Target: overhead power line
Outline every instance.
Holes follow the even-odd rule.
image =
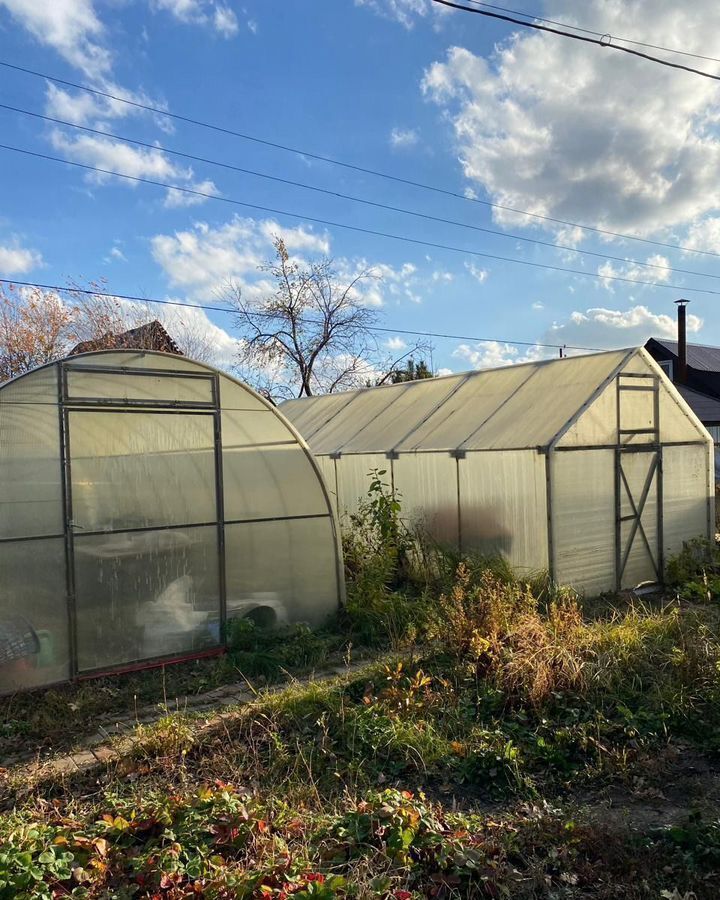
[[[704,77],[713,80],[720,81],[720,75],[714,74],[688,66],[650,55],[640,51],[618,44],[611,43],[612,36],[608,34],[598,38],[577,34],[540,24],[536,21],[530,22],[502,13],[468,6],[448,0],[432,0],[432,2],[454,9],[506,22],[528,28],[623,52],[661,65]]]
[[[307,190],[383,210],[399,213],[413,217],[500,237],[596,258],[658,270],[670,271],[705,278],[720,279],[720,275],[691,270],[588,250],[499,230],[476,225],[384,203],[261,172],[171,148],[162,147],[140,140],[74,123],[54,117],[6,104],[0,102],[0,108],[87,133],[112,139],[162,154],[166,154],[194,162],[211,165],[239,173]]]
[[[33,288],[60,293],[78,294],[139,303],[164,305],[231,314],[237,312],[231,307],[192,303],[176,300],[162,300],[145,297],[49,284],[0,278],[0,284]],[[367,330],[379,333],[392,334],[402,334],[410,336],[469,341],[479,343],[493,343],[552,349],[562,349],[592,352],[602,352],[602,348],[597,348],[516,340],[512,340],[443,333],[376,326],[368,326]],[[274,314],[257,312],[253,315],[269,318],[278,318]],[[316,320],[304,319],[308,324],[319,324]]]
[[[79,90],[136,108],[162,117],[192,125],[261,145],[340,167],[363,174],[472,203],[538,220],[607,236],[654,246],[715,257],[720,257],[718,252],[698,249],[583,224],[488,201],[434,185],[430,185],[305,150],[271,141],[214,124],[169,111],[104,91],[1,60],[0,66],[61,85]]]
[[[571,274],[602,281],[613,281],[697,293],[720,295],[720,291],[703,288],[682,286],[666,282],[655,282],[615,275],[607,275],[495,254],[425,240],[312,216],[301,213],[264,206],[187,187],[115,171],[5,144],[0,144],[0,149],[100,174],[132,181],[232,205],[298,220],[415,245],[534,268]]]
[[[720,58],[699,54],[684,50],[673,48],[609,34],[608,32],[602,32],[542,17],[530,12],[520,11],[476,0],[466,0],[473,5],[521,16],[537,21],[604,38],[610,38],[611,42],[616,41],[694,58],[720,63]]]

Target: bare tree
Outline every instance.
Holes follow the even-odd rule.
[[[243,377],[263,392],[281,399],[333,392],[373,383],[379,374],[393,368],[373,331],[379,320],[378,310],[363,303],[363,288],[367,282],[378,278],[371,270],[365,270],[348,279],[341,279],[328,258],[304,265],[292,260],[281,237],[274,237],[275,259],[260,268],[270,275],[275,284],[275,292],[257,300],[245,298],[239,285],[230,283],[223,296],[236,310],[236,325],[240,334],[239,349],[239,368]]]

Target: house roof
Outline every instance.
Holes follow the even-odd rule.
[[[720,347],[689,343],[687,343],[687,361],[689,366],[697,370],[720,372]],[[658,345],[677,358],[678,354],[678,342],[669,340],[652,338],[647,343],[653,342]]]
[[[136,349],[172,353],[176,355],[184,355],[159,321],[155,320],[120,333],[107,333],[99,338],[79,343],[69,352],[70,357],[78,354],[110,349]]]
[[[281,411],[305,438],[315,454],[440,450],[516,449],[548,446],[611,377],[635,354],[645,355],[645,350],[614,351],[569,358],[543,361],[289,401],[281,405]]]
[[[720,399],[714,397],[700,392],[676,383],[675,387],[694,412],[697,417],[705,424],[720,424]]]

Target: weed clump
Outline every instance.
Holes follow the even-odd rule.
[[[440,596],[433,632],[441,647],[476,677],[487,679],[510,699],[521,698],[537,706],[559,691],[581,691],[584,686],[584,650],[586,642],[581,611],[575,596],[569,591],[553,599],[544,611],[528,584],[501,579],[490,570],[482,571],[474,581],[465,563],[460,563],[451,592]]]
[[[720,548],[716,542],[700,537],[684,543],[680,553],[669,559],[666,566],[665,579],[666,584],[677,592],[683,599],[702,602],[720,598]]]

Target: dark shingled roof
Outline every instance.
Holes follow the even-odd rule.
[[[687,346],[687,361],[689,366],[698,370],[720,372],[720,347],[688,343]],[[676,357],[678,356],[678,345],[676,341],[654,338],[654,341]]]
[[[691,389],[683,385],[675,384],[676,388],[683,398],[688,404],[699,419],[705,424],[720,424],[720,399],[711,396]]]
[[[156,320],[118,334],[107,333],[100,338],[79,343],[70,351],[69,355],[74,355],[108,349],[131,349],[157,351],[180,355],[184,355],[159,321]]]

